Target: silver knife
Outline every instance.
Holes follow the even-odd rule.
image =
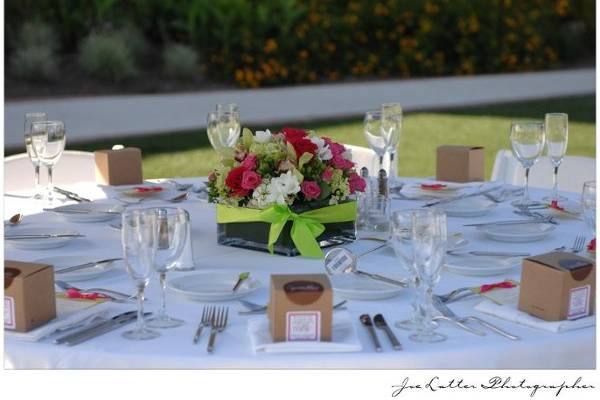
[[[12,235],[3,237],[6,240],[13,240],[36,239],[47,239],[57,238],[80,237],[85,237],[85,235],[79,234],[35,234],[27,235],[24,234],[20,235]]]
[[[423,205],[423,207],[429,207],[441,204],[444,204],[460,200],[467,198],[480,196],[498,189],[499,188],[495,187],[493,188],[488,189],[481,191],[480,191],[473,193],[465,194],[450,198],[446,198],[433,202]]]
[[[544,219],[539,219],[517,220],[495,221],[486,222],[482,223],[470,224],[465,224],[462,226],[469,227],[474,227],[494,225],[517,225],[524,224],[551,223],[549,218]]]
[[[118,215],[122,214],[121,212],[113,211],[96,210],[76,209],[66,209],[48,208],[44,208],[43,211],[60,213],[77,214],[105,214]]]
[[[383,330],[387,335],[391,343],[394,350],[402,350],[401,344],[393,332],[388,325],[384,318],[382,314],[376,314],[373,319],[375,326]]]
[[[62,194],[71,199],[80,202],[90,202],[92,201],[88,199],[81,196],[76,193],[72,192],[56,187],[54,187],[54,191],[58,192],[58,193]]]
[[[58,274],[75,271],[92,267],[102,264],[115,261],[121,260],[123,258],[111,258],[109,259],[105,259],[98,261],[94,262],[90,262],[72,266],[63,268],[59,270],[55,270],[53,273]]]
[[[376,352],[381,352],[382,348],[378,339],[377,335],[373,326],[372,320],[368,314],[364,314],[359,317],[359,318],[362,324],[367,328],[369,332],[375,347]]]
[[[469,255],[480,256],[503,257],[526,257],[530,256],[530,253],[522,252],[513,252],[491,251],[468,251],[462,252],[449,250],[451,251],[447,251],[447,254],[457,256]]]
[[[137,311],[129,311],[116,316],[107,321],[92,325],[92,326],[77,332],[56,339],[54,344],[65,344],[68,346],[76,345],[116,329],[137,319]],[[144,318],[152,313],[144,313]]]

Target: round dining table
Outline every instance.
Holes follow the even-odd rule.
[[[483,299],[478,295],[447,304],[459,316],[473,315],[483,318],[521,339],[511,340],[490,331],[484,336],[475,335],[449,323],[439,323],[438,331],[447,336],[447,340],[436,343],[419,343],[409,339],[410,332],[393,327],[393,322],[408,318],[411,312],[412,289],[403,289],[393,298],[374,300],[348,300],[346,312],[360,344],[358,351],[333,353],[288,353],[272,354],[254,350],[249,331],[250,322],[257,319],[267,319],[265,315],[239,315],[238,311],[247,309],[237,301],[207,303],[183,297],[171,290],[167,290],[167,312],[186,322],[180,327],[160,330],[159,338],[138,341],[122,338],[123,327],[74,346],[56,345],[51,337],[32,342],[5,336],[5,367],[18,369],[148,369],[176,369],[299,368],[316,369],[558,369],[595,368],[595,326],[557,333],[522,325],[479,312],[473,308]],[[325,273],[323,260],[303,257],[288,257],[218,244],[214,205],[191,192],[189,198],[175,205],[161,200],[143,201],[144,207],[169,205],[184,208],[190,215],[194,271],[169,271],[167,280],[213,271],[246,271],[262,285],[244,299],[266,305],[269,300],[270,275]],[[53,212],[42,211],[48,203],[15,194],[5,194],[4,219],[21,212],[25,217],[18,226],[5,226],[5,233],[33,227],[48,226],[72,229],[85,235],[59,248],[43,250],[21,250],[5,242],[5,260],[32,261],[49,257],[69,255],[85,256],[92,260],[122,256],[120,232],[107,222],[74,223]],[[448,217],[448,231],[462,234],[468,243],[464,250],[511,251],[541,254],[563,246],[569,248],[577,235],[586,233],[585,221],[575,218],[559,218],[555,230],[543,240],[519,243],[510,243],[491,240],[476,229],[464,224],[518,218],[509,200],[500,203],[486,215],[468,218]],[[206,335],[197,345],[192,342],[205,305],[229,306],[228,328],[218,334],[215,349],[211,354],[206,351]],[[458,287],[474,286],[511,279],[520,281],[521,264],[495,276],[466,276],[444,269],[434,292],[443,294]],[[394,278],[406,277],[406,273],[391,248],[383,248],[358,259],[360,269]],[[382,331],[377,331],[384,351],[376,352],[368,332],[358,319],[361,314],[383,314],[401,343],[403,350],[394,350]],[[134,285],[122,264],[93,280],[77,282],[77,286],[106,288],[129,293],[134,293]],[[113,198],[117,189],[89,183],[80,183],[63,188],[94,200]],[[160,304],[160,288],[156,274],[146,290],[145,311],[156,312]],[[423,200],[394,199],[391,206],[395,210],[423,207]],[[135,303],[109,303],[112,315],[135,309]],[[358,241],[347,246],[357,253],[375,245]],[[551,192],[536,188],[530,190],[532,198],[539,199]],[[200,184],[203,178],[177,178],[178,182]],[[581,194],[562,192],[573,201],[578,202]],[[582,255],[592,257],[584,251]]]

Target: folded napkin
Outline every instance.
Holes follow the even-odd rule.
[[[362,346],[357,335],[356,328],[352,322],[350,315],[346,312],[335,312],[333,317],[332,332],[332,342],[312,341],[280,342],[273,343],[269,329],[269,320],[265,317],[255,318],[248,321],[248,329],[251,340],[252,347],[255,353],[314,353],[357,352],[362,350]]]
[[[45,324],[28,332],[17,332],[9,330],[4,330],[5,337],[13,338],[25,341],[35,342],[40,340],[55,333],[66,330],[86,321],[90,321],[97,317],[107,316],[111,304],[107,302],[99,302],[77,299],[56,298],[56,307],[57,317]]]
[[[500,305],[488,300],[484,300],[475,306],[475,310],[488,314],[513,322],[539,329],[555,333],[565,332],[567,331],[589,327],[595,325],[595,315],[590,316],[574,320],[552,321],[546,321],[519,310],[515,304],[510,304]]]

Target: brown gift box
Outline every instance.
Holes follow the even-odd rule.
[[[480,146],[458,146],[445,145],[437,147],[437,156],[436,179],[440,181],[457,182],[483,181],[485,177],[484,148]]]
[[[544,254],[527,258],[523,260],[518,308],[523,311],[545,320],[552,321],[577,318],[593,314],[595,291],[595,264],[592,260],[578,256],[572,253],[562,252],[551,252]]]
[[[291,341],[331,341],[332,319],[332,307],[333,297],[329,278],[324,274],[293,274],[289,275],[271,275],[270,298],[268,310],[270,332],[274,342]]]
[[[4,328],[21,332],[26,332],[56,318],[56,305],[54,283],[54,272],[52,267],[48,265],[6,260],[4,267]]]
[[[108,185],[116,185],[139,184],[143,183],[142,172],[142,156],[140,148],[124,148],[116,150],[99,150],[94,152],[96,168],[96,179],[97,183]]]

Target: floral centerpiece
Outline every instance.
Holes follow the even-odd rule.
[[[217,220],[219,231],[219,243],[266,250],[289,255],[299,254],[320,258],[322,254],[318,241],[326,240],[336,236],[353,235],[357,204],[351,198],[358,191],[365,191],[365,181],[355,172],[351,152],[341,144],[325,137],[321,138],[311,131],[289,128],[284,128],[281,132],[257,131],[254,135],[249,129],[244,129],[230,157],[224,157],[221,163],[209,176],[209,199],[217,204]]]

